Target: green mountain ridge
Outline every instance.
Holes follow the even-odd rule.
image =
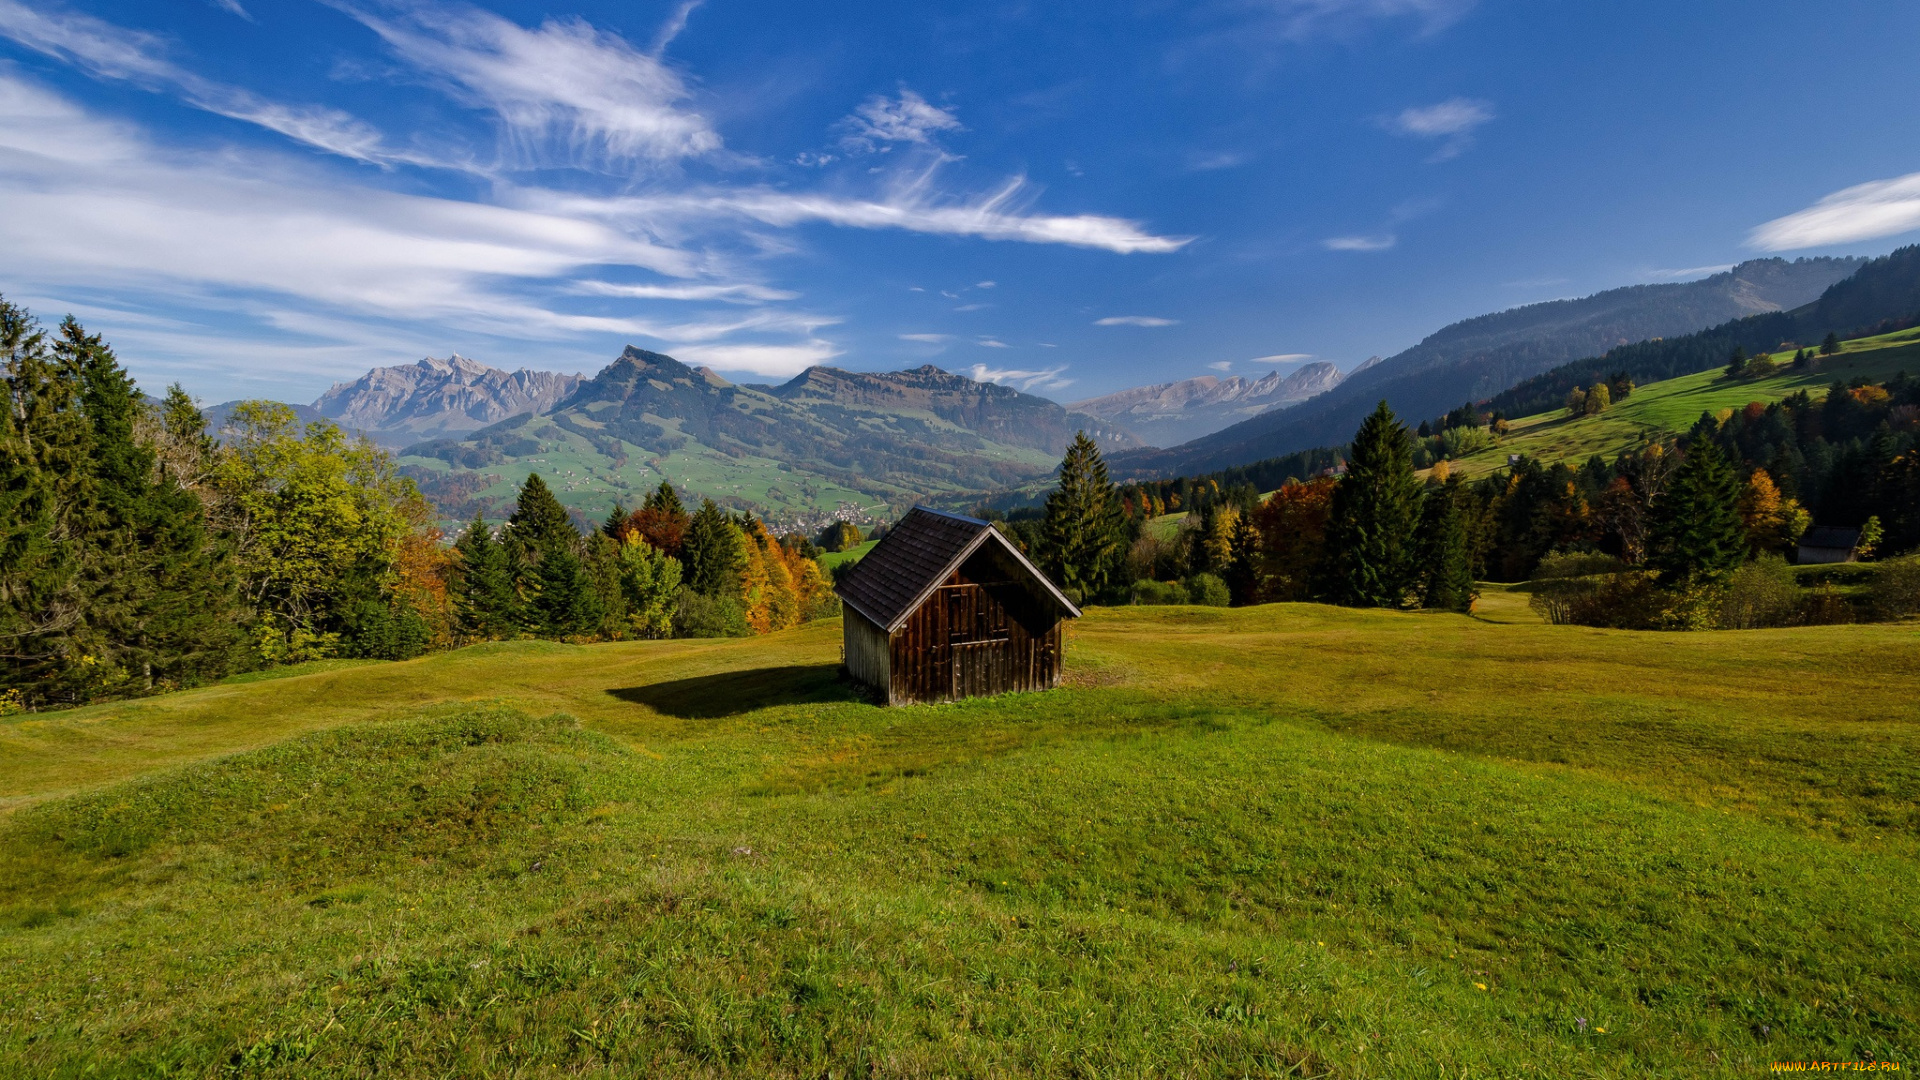
[[[976,382],[929,365],[903,372],[866,373],[814,366],[781,386],[737,384],[659,353],[631,347],[548,414],[516,416],[461,438],[429,441],[402,450],[402,463],[450,522],[479,513],[500,517],[525,474],[539,470],[577,517],[597,521],[616,503],[632,506],[664,478],[691,494],[786,525],[809,527],[834,519],[881,520],[915,500],[1019,485],[1049,474],[1075,433],[1083,428],[1107,450],[1139,446],[1139,440],[1119,426],[999,384]]]

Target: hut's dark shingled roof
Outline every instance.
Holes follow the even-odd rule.
[[[874,548],[844,575],[834,592],[876,624],[889,632],[980,543],[998,539],[1074,617],[1080,612],[985,521],[915,506]]]
[[[1852,528],[1836,527],[1816,527],[1807,530],[1800,540],[1798,545],[1813,548],[1826,548],[1851,550],[1858,545],[1860,530]]]

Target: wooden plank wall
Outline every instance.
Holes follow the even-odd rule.
[[[891,636],[889,701],[896,703],[949,701],[955,698],[1051,688],[1059,683],[1061,624],[1060,612],[996,550],[989,547],[970,559],[910,615],[906,623]]]
[[[884,630],[843,602],[843,640],[845,661],[849,674],[856,679],[883,691],[889,690],[891,683],[891,670],[888,637]]]

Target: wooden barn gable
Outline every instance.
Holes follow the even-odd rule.
[[[897,704],[1049,688],[1059,683],[1062,620],[1081,615],[1066,596],[989,522],[915,506],[873,550],[843,576],[835,591],[843,601],[846,660],[851,674],[885,692],[890,703]]]

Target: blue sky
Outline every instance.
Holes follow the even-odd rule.
[[[1920,85],[1887,48],[1920,38],[1920,7],[1909,3],[1530,3],[1459,0],[1213,0],[1033,4],[978,0],[835,4],[362,0],[0,0],[0,292],[51,320],[70,311],[107,336],[150,390],[176,378],[207,401],[259,395],[302,401],[368,368],[457,351],[498,366],[594,372],[630,342],[753,381],[781,380],[816,362],[877,371],[929,363],[1070,400],[1143,383],[1325,359],[1343,367],[1408,346],[1446,321],[1629,283],[1685,279],[1760,254],[1878,253],[1920,237]]]

